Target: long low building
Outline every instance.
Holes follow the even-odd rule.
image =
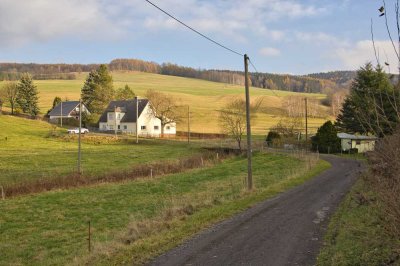
[[[341,141],[341,147],[342,151],[348,151],[351,149],[357,149],[359,153],[362,153],[374,150],[375,144],[377,137],[373,136],[357,135],[353,135],[345,133],[338,133],[337,135],[338,137]]]

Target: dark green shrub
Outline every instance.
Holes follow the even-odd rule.
[[[358,148],[353,148],[349,149],[349,154],[357,154],[358,152]]]
[[[335,127],[332,123],[331,121],[328,121],[322,125],[318,130],[316,135],[311,138],[312,144],[312,149],[315,151],[319,150],[318,151],[322,153],[335,153],[340,152],[341,148],[340,140],[337,136],[337,131]]]
[[[279,139],[281,138],[280,134],[278,132],[274,131],[270,131],[267,136],[266,139],[266,143],[267,141],[268,146],[272,146],[272,145],[274,141],[274,140]]]

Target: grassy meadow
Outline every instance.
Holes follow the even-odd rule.
[[[69,139],[65,129],[55,128],[46,122],[30,120],[11,116],[1,115],[0,120],[0,186],[32,181],[40,179],[46,179],[70,174],[76,171],[77,167],[78,147],[76,139]],[[201,151],[194,145],[188,146],[185,142],[154,140],[140,140],[139,146],[133,142],[115,141],[111,136],[108,141],[96,142],[85,140],[91,136],[83,136],[82,151],[82,166],[84,174],[93,175],[103,174],[111,171],[122,171],[142,163],[182,158]],[[54,133],[58,137],[53,137]]]
[[[233,158],[216,165],[153,179],[144,179],[112,184],[104,184],[67,190],[61,190],[26,196],[0,201],[0,265],[57,265],[72,264],[81,265],[85,263],[110,265],[131,264],[140,264],[163,251],[174,246],[203,228],[242,210],[257,202],[301,183],[328,167],[327,163],[292,157],[288,155],[257,153],[254,157],[254,182],[256,190],[249,194],[243,189],[246,175],[246,158],[242,157]],[[92,227],[92,254],[88,252],[87,232],[89,219]]]
[[[185,105],[181,111],[186,112],[187,105],[190,106],[192,115],[191,122],[191,127],[193,131],[203,133],[217,133],[221,131],[218,122],[218,111],[227,103],[236,97],[244,97],[244,88],[240,86],[194,79],[139,72],[112,72],[115,88],[123,87],[126,83],[131,87],[138,96],[144,96],[146,91],[150,89],[158,90],[175,96],[181,105]],[[274,91],[252,87],[250,93],[253,100],[264,99],[258,116],[253,122],[252,129],[255,134],[265,135],[268,129],[276,124],[284,114],[282,107],[282,100],[284,96],[291,95],[303,95],[309,97],[315,97],[321,99],[326,96],[322,94],[303,94],[280,91]],[[40,93],[39,105],[42,113],[45,113],[51,108],[54,97],[58,96],[63,99],[67,98],[71,100],[78,100],[87,73],[77,74],[77,80],[39,80],[35,81]],[[309,121],[309,127],[310,131],[316,131],[317,127],[324,123],[326,119],[317,118],[311,118]],[[178,126],[178,130],[186,130],[186,121],[182,121]],[[320,107],[324,110],[325,107]]]

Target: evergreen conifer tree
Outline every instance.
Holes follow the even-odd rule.
[[[38,100],[38,91],[36,87],[33,83],[32,77],[27,73],[24,73],[21,77],[19,83],[18,82],[17,102],[22,111],[31,115],[31,116],[35,116],[39,113]]]
[[[83,102],[92,113],[98,114],[102,113],[104,109],[113,98],[114,93],[112,77],[109,72],[106,65],[101,65],[98,69],[90,72],[87,78],[81,91],[81,96]]]
[[[318,129],[317,134],[310,140],[312,140],[312,144],[313,150],[318,150],[319,152],[326,153],[335,153],[340,151],[341,147],[340,143],[340,139],[337,136],[337,131],[335,127],[332,123],[331,121],[327,121]]]

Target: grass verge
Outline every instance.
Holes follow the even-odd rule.
[[[361,176],[349,193],[332,218],[325,239],[324,246],[318,258],[318,265],[400,265],[400,240],[393,239],[385,230],[385,221],[382,210],[382,204],[366,183]]]
[[[246,158],[240,157],[229,159],[219,164],[178,174],[174,174],[151,180],[145,179],[114,184],[100,184],[96,186],[56,191],[34,195],[18,197],[0,202],[0,264],[8,265],[12,264],[47,265],[77,263],[75,264],[92,263],[117,264],[127,262],[141,263],[186,239],[201,229],[232,215],[262,200],[303,182],[329,166],[322,161],[310,170],[309,160],[295,158],[285,155],[263,154],[259,153],[254,155],[254,182],[257,189],[250,194],[243,190],[246,173]],[[92,226],[92,253],[88,254],[87,232],[89,219]]]

